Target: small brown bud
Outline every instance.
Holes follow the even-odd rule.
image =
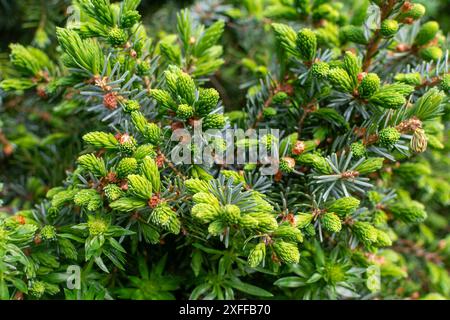
[[[304,152],[305,148],[305,143],[302,141],[297,140],[294,145],[292,149],[292,153],[295,155],[299,155]]]
[[[103,98],[103,104],[107,109],[112,110],[116,109],[118,104],[117,101],[117,97],[115,93],[111,92],[106,94],[105,94]]]

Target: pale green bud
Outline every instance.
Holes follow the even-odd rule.
[[[206,223],[210,222],[216,219],[219,215],[218,211],[215,207],[209,204],[203,203],[199,203],[195,205],[194,205],[191,211],[192,216],[193,216],[201,221],[201,222]]]
[[[344,218],[349,215],[355,210],[359,207],[360,201],[357,199],[353,197],[344,197],[335,201],[327,208],[329,212],[333,212],[337,214],[339,217]]]
[[[434,38],[439,30],[439,24],[435,21],[429,21],[422,25],[414,41],[416,45],[424,45],[434,39]]]
[[[251,268],[255,268],[260,265],[263,261],[265,257],[266,249],[265,244],[261,242],[256,245],[251,251],[248,257],[248,264]]]
[[[116,170],[117,176],[120,178],[124,178],[131,174],[136,172],[138,165],[137,160],[134,158],[122,158],[117,165]]]
[[[273,247],[275,251],[275,252],[282,262],[289,264],[296,263],[298,263],[300,258],[300,254],[297,245],[289,242],[279,241],[277,241],[273,243]]]
[[[305,61],[313,61],[314,58],[316,53],[317,45],[317,40],[315,35],[313,31],[309,29],[306,28],[301,30],[297,33],[296,45],[300,55],[301,59]]]
[[[324,213],[321,217],[321,221],[324,228],[328,231],[337,233],[338,231],[339,233],[342,228],[342,224],[340,219],[339,216],[332,212]]]

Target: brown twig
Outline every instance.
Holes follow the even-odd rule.
[[[410,240],[404,239],[400,239],[396,242],[399,243],[393,247],[396,251],[407,254],[411,254],[437,264],[441,264],[443,260],[441,256],[438,253],[434,252],[429,252],[427,251],[422,247],[416,243]]]
[[[400,123],[395,127],[400,133],[404,133],[413,132],[417,129],[422,127],[422,123],[418,118],[414,117],[411,118],[406,120],[405,120]],[[367,146],[376,143],[379,139],[379,138],[378,134],[372,134],[367,137],[363,139],[362,143]],[[364,136],[365,134],[365,128],[356,128],[355,133],[360,137]]]
[[[366,53],[363,60],[363,65],[362,67],[364,72],[368,72],[372,62],[373,57],[375,56],[378,50],[378,47],[382,38],[381,33],[379,28],[374,33],[372,37],[367,44]],[[383,22],[390,14],[397,0],[389,0],[385,2],[381,8],[381,22]]]
[[[180,172],[172,162],[168,159],[167,158],[161,151],[158,151],[158,156],[162,157],[164,161],[171,170],[174,171],[175,174],[184,180],[185,180],[188,178]]]
[[[425,87],[432,87],[437,85],[441,82],[441,78],[439,77],[433,77],[430,81],[426,80],[421,83],[421,84],[416,86],[415,89],[416,90],[418,90]]]
[[[300,137],[304,122],[308,114],[316,110],[316,99],[314,99],[308,103],[303,107],[303,111],[304,111],[301,117],[298,122],[298,133],[299,137]]]

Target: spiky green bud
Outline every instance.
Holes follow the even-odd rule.
[[[260,265],[263,261],[265,257],[266,252],[266,248],[265,244],[262,242],[256,245],[251,251],[249,255],[247,260],[248,264],[251,268],[255,268]]]
[[[442,90],[447,93],[450,91],[450,74],[445,74],[442,78],[442,79],[439,86],[441,90]]]
[[[178,95],[182,98],[183,102],[188,104],[191,105],[195,102],[196,92],[196,86],[194,82],[194,81],[189,74],[182,72],[180,72],[177,80],[176,87]]]
[[[122,212],[128,212],[136,210],[144,207],[147,205],[147,201],[145,200],[133,198],[126,197],[122,197],[114,201],[109,204],[110,208]]]
[[[85,142],[89,144],[98,148],[104,148],[110,150],[115,149],[119,146],[119,142],[111,133],[99,132],[91,132],[86,134],[81,138],[85,141]]]
[[[134,158],[122,158],[117,165],[116,170],[117,176],[120,178],[124,178],[131,174],[136,172],[138,165],[137,160]]]
[[[379,204],[382,200],[382,194],[379,193],[379,192],[372,190],[367,192],[367,197],[372,204],[375,205]]]
[[[420,74],[419,72],[416,72],[412,73],[399,73],[395,75],[394,80],[398,82],[404,83],[410,85],[415,85],[413,86],[419,85],[422,83],[422,79]]]
[[[309,237],[314,237],[316,235],[316,231],[314,226],[315,225],[311,223],[307,225],[303,230],[305,235]]]
[[[338,67],[334,68],[332,68],[328,73],[328,79],[332,85],[336,90],[348,93],[352,93],[354,88],[353,80],[352,79],[348,73],[342,68]]]
[[[276,241],[273,245],[275,252],[282,262],[289,264],[294,263],[298,263],[300,258],[300,254],[297,245],[289,242],[280,241]]]
[[[355,168],[355,171],[359,172],[361,174],[366,174],[374,172],[382,168],[384,162],[384,158],[380,157],[372,157],[365,160]]]
[[[359,159],[365,156],[367,151],[365,145],[360,142],[355,142],[350,145],[350,149],[352,153],[354,158]]]
[[[190,106],[186,104],[182,104],[178,106],[176,113],[177,117],[181,118],[179,119],[187,120],[191,118],[194,114],[194,109]]]
[[[102,206],[102,201],[101,197],[97,192],[96,190],[92,189],[83,189],[78,192],[74,197],[74,203],[79,206],[81,207],[85,207],[90,211],[94,211],[98,209]]]
[[[389,209],[396,218],[408,223],[419,223],[425,220],[427,216],[427,214],[424,208],[423,204],[413,200],[407,202],[401,203],[397,203],[389,207]]]
[[[153,190],[153,192],[159,193],[160,191],[161,182],[159,168],[158,170],[158,166],[155,161],[155,160],[150,157],[145,157],[147,158],[144,158],[140,166],[140,171],[147,179],[147,180],[151,182]]]
[[[317,41],[316,37],[314,33],[311,29],[305,28],[297,33],[296,45],[299,52],[300,58],[305,61],[313,61],[316,53],[317,47]]]
[[[327,208],[329,212],[333,212],[337,214],[339,217],[344,218],[351,214],[351,213],[359,207],[360,201],[357,199],[353,197],[344,197],[335,201],[330,205]]]
[[[339,46],[340,41],[339,38],[339,31],[338,33],[339,28],[333,23],[328,22],[324,22],[321,27],[314,29],[317,39],[318,43],[322,46]],[[337,56],[338,54],[338,49],[337,51],[336,48],[332,49],[335,53]]]
[[[158,106],[164,110],[165,109],[171,109],[174,107],[175,103],[172,98],[169,92],[165,90],[159,89],[152,89],[150,92],[150,96],[156,100],[158,104]]]
[[[324,214],[321,217],[322,226],[328,231],[337,233],[338,231],[339,233],[342,228],[342,224],[340,219],[338,215],[332,212],[328,212]]]
[[[311,224],[313,217],[313,215],[309,213],[301,213],[303,214],[296,215],[295,218],[295,224],[297,227],[302,229]]]
[[[377,229],[373,227],[370,223],[361,221],[356,221],[352,226],[352,230],[353,232],[360,241],[365,245],[370,245],[376,242],[377,240],[378,232],[377,234]]]
[[[325,79],[328,75],[328,73],[330,69],[329,64],[325,62],[317,62],[312,65],[311,70],[312,75],[318,79]]]
[[[345,270],[341,265],[337,264],[329,263],[325,265],[324,272],[324,278],[328,283],[335,284],[339,283],[344,281],[346,277],[345,272]]]
[[[107,173],[106,166],[103,159],[102,158],[98,158],[93,154],[88,154],[80,156],[77,160],[78,164],[81,167],[85,170],[92,173],[96,176],[98,177],[102,177],[106,175]]]
[[[368,98],[370,97],[378,91],[380,87],[380,79],[377,74],[373,73],[369,73],[364,77],[359,85],[358,90],[359,96],[363,98]]]
[[[50,225],[45,225],[40,231],[40,235],[42,239],[47,240],[55,240],[57,236],[56,229],[54,226]]]
[[[284,173],[292,173],[295,167],[295,161],[293,158],[289,157],[285,157],[281,159],[279,165],[280,170]]]
[[[226,221],[232,224],[235,224],[239,222],[241,214],[241,211],[239,207],[235,205],[229,204],[227,204],[221,211],[221,217]]]
[[[145,136],[150,143],[157,145],[161,142],[161,137],[162,133],[160,127],[155,123],[148,123],[145,128]]]
[[[275,108],[269,107],[267,107],[263,109],[263,114],[265,118],[269,118],[269,119],[275,116],[276,114],[277,116],[277,110]]]
[[[195,107],[196,113],[200,116],[205,116],[209,114],[217,105],[219,101],[220,97],[220,96],[217,90],[213,88],[200,88],[199,91],[199,97]]]
[[[399,25],[397,21],[395,20],[389,19],[385,19],[381,24],[380,32],[382,36],[387,37],[385,38],[391,37],[395,35],[399,29]]]
[[[441,48],[436,46],[432,46],[423,49],[419,51],[420,56],[425,60],[428,61],[436,61],[442,58],[443,54],[443,52]]]
[[[358,83],[358,76],[361,70],[361,65],[360,61],[356,55],[352,52],[350,51],[346,51],[344,55],[343,62],[343,67],[352,80],[352,88],[356,87]]]
[[[277,229],[278,225],[277,221],[276,220],[272,215],[267,213],[258,212],[256,213],[249,213],[248,215],[256,219],[257,221],[257,225],[253,227],[258,230],[262,232],[272,232]]]
[[[111,29],[108,34],[108,42],[112,45],[117,47],[120,46],[124,45],[127,41],[128,37],[126,32],[124,30],[117,27],[115,27]]]
[[[439,30],[439,24],[435,21],[431,21],[424,23],[421,27],[415,38],[414,43],[419,46],[424,45],[434,39],[434,38]]]
[[[288,98],[288,94],[287,93],[283,91],[280,91],[275,94],[274,94],[272,98],[272,102],[275,104],[281,104],[285,102]]]
[[[300,230],[289,225],[283,225],[279,227],[273,232],[272,236],[276,238],[281,238],[286,241],[296,243],[296,242],[300,243],[303,242],[303,235]]]
[[[147,157],[149,157],[153,158],[157,155],[154,149],[155,149],[153,145],[149,144],[143,144],[145,145],[140,145],[133,154],[133,157],[138,160],[141,160]]]
[[[42,51],[38,49],[31,47],[25,47],[19,44],[10,44],[11,53],[10,58],[12,64],[23,74],[29,76],[34,76],[38,75],[41,70],[50,65],[50,61],[47,55]]]
[[[214,236],[218,236],[224,233],[225,229],[227,228],[227,224],[224,221],[220,220],[216,220],[212,222],[211,222],[208,227],[208,233]]]
[[[133,26],[140,20],[141,16],[138,11],[134,10],[133,10],[125,12],[121,17],[120,22],[121,29],[122,28],[130,28]]]
[[[396,128],[392,127],[388,127],[381,130],[378,135],[379,139],[379,144],[384,147],[389,148],[390,148],[399,140],[401,136],[400,132],[398,132]]]
[[[392,84],[387,84],[382,87],[379,92],[384,95],[388,96],[390,95],[394,95],[398,94],[403,96],[407,96],[413,92],[415,91],[414,86],[402,83],[394,83]]]
[[[386,213],[384,211],[380,210],[376,210],[374,213],[373,220],[374,225],[379,226],[385,225],[388,219],[388,217]]]
[[[418,3],[414,3],[409,11],[406,12],[406,16],[411,18],[415,20],[419,19],[425,15],[426,9],[422,4]]]
[[[204,223],[208,223],[214,220],[216,220],[219,215],[219,213],[217,209],[212,205],[204,203],[198,203],[192,207],[191,212],[192,216]]]
[[[134,137],[133,137],[129,135],[125,134],[126,135],[122,135],[122,137],[120,140],[120,151],[125,154],[129,154],[133,153],[136,149],[137,143]]]
[[[359,26],[350,25],[346,25],[339,30],[339,38],[344,42],[348,42],[346,41],[353,42],[359,44],[367,44],[367,40],[364,34],[363,28]]]
[[[153,210],[150,216],[150,221],[154,224],[161,227],[166,230],[174,234],[178,234],[181,228],[181,224],[175,211],[174,211],[165,203],[161,203]]]
[[[91,236],[97,236],[103,234],[107,231],[108,227],[108,223],[104,220],[100,218],[90,218],[88,222],[88,226],[89,232]]]
[[[239,223],[240,226],[245,229],[256,230],[257,230],[258,220],[250,215],[241,215],[241,217]]]
[[[87,206],[92,197],[92,192],[96,193],[95,192],[95,190],[91,189],[86,189],[79,191],[74,197],[74,203],[79,206]]]
[[[134,112],[132,111],[137,111],[140,109],[140,105],[138,101],[134,100],[128,100],[124,103],[123,108],[124,112],[129,113]]]
[[[381,230],[377,229],[376,230],[377,238],[375,242],[375,245],[378,247],[385,247],[390,246],[392,245],[392,241],[387,233]]]
[[[387,109],[397,109],[404,105],[406,101],[405,97],[399,93],[384,92],[381,90],[370,97],[369,102],[379,107]]]
[[[197,178],[191,179],[193,178],[186,180],[184,183],[185,186],[188,191],[195,194],[195,193],[204,192],[209,192],[209,183],[206,181]]]
[[[208,204],[216,208],[219,208],[219,202],[217,198],[215,196],[208,192],[198,192],[200,193],[196,193],[192,198],[193,200],[196,204],[203,203]]]
[[[30,294],[33,296],[37,298],[41,298],[44,294],[46,289],[45,287],[45,283],[41,281],[34,281],[29,289]]]
[[[141,199],[146,200],[150,199],[152,196],[152,186],[151,182],[147,180],[148,179],[144,177],[139,175],[132,174],[127,176],[128,184],[128,192],[134,196]]]
[[[301,154],[297,159],[299,162],[305,165],[313,167],[316,171],[326,174],[330,174],[333,172],[331,167],[326,159],[318,154],[307,153],[305,154]]]
[[[223,114],[210,114],[203,118],[203,120],[202,125],[204,130],[211,129],[222,129],[225,125],[225,119]]]
[[[121,188],[115,184],[107,184],[103,189],[104,192],[106,197],[109,201],[110,202],[112,202],[120,198],[123,194],[123,192]]]
[[[252,191],[251,194],[250,199],[252,200],[253,204],[252,210],[254,211],[258,211],[267,213],[271,213],[274,209],[272,205],[271,205],[265,200],[265,196],[260,193],[256,191]]]
[[[75,195],[78,191],[77,189],[74,189],[70,190],[64,190],[57,193],[52,197],[51,204],[53,208],[57,210],[61,208],[64,204],[70,201],[72,201]]]
[[[139,61],[137,64],[137,74],[141,76],[145,75],[150,71],[151,67],[150,63],[148,61],[144,60],[145,61]]]

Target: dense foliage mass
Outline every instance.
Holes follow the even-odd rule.
[[[399,0],[349,1],[306,0],[200,1],[174,13],[174,3],[160,4],[156,12],[138,0],[89,0],[55,1],[23,1],[24,6],[1,3],[7,13],[33,11],[27,23],[34,31],[31,41],[28,33],[21,41],[9,44],[8,53],[0,56],[0,183],[0,299],[243,299],[252,298],[305,299],[450,299],[450,239],[449,232],[450,176],[448,40],[439,23],[429,18],[423,2]],[[243,163],[224,161],[222,154],[238,155],[257,146],[267,156]],[[230,140],[225,135],[231,129],[254,130],[263,134]],[[175,160],[174,154],[192,159],[189,163]],[[194,135],[200,123],[204,131]],[[268,167],[277,169],[267,175]]]

